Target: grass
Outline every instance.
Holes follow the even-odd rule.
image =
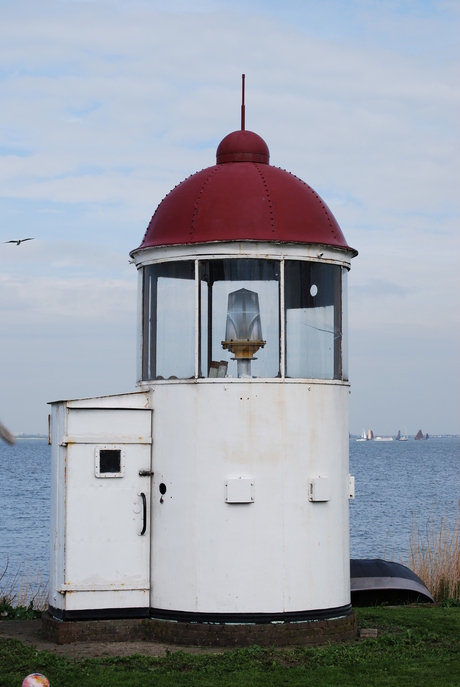
[[[454,525],[449,526],[447,517],[442,518],[439,526],[435,527],[432,520],[428,521],[424,533],[420,533],[420,527],[412,523],[410,543],[410,553],[406,564],[422,579],[436,601],[441,601],[449,599],[460,600],[460,516],[458,515]]]
[[[360,626],[379,628],[379,637],[375,640],[362,640],[340,645],[331,645],[314,649],[262,649],[258,647],[223,652],[219,654],[193,655],[182,651],[168,654],[163,658],[153,658],[139,655],[121,658],[105,657],[94,659],[76,660],[44,652],[39,652],[14,640],[0,639],[0,687],[20,687],[25,676],[35,670],[49,677],[51,687],[153,687],[209,685],[217,687],[299,685],[358,687],[382,686],[431,687],[435,684],[444,687],[458,686],[460,682],[460,607],[440,607],[382,607],[356,609]]]
[[[32,601],[27,605],[16,605],[14,606],[4,598],[0,598],[0,619],[13,619],[17,620],[34,619],[40,618],[42,614],[42,610],[35,609]]]
[[[46,583],[43,582],[42,575],[40,570],[36,571],[32,574],[29,567],[25,572],[21,572],[20,566],[16,565],[11,569],[8,557],[5,566],[2,572],[0,572],[0,618],[16,619],[34,618],[39,617],[42,611],[46,609],[48,605],[48,592]]]

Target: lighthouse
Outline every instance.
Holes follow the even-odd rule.
[[[355,250],[349,246],[329,207],[306,182],[270,163],[269,146],[258,134],[245,129],[244,109],[241,128],[224,137],[217,148],[215,163],[179,183],[158,205],[139,246],[130,253],[138,272],[138,332],[136,389],[130,394],[53,402],[51,417],[52,457],[50,615],[55,621],[144,619],[152,634],[174,641],[201,643],[206,629],[208,643],[253,644],[291,643],[319,622],[354,632],[351,619],[348,499],[353,497],[353,480],[348,474],[347,276]]]

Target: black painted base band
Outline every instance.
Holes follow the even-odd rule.
[[[127,619],[150,618],[150,610],[148,607],[144,608],[121,608],[72,610],[68,610],[58,609],[50,605],[47,612],[53,617],[59,620],[65,621],[69,620],[100,620],[123,619]]]
[[[59,620],[100,620],[148,618],[188,623],[207,624],[263,624],[277,622],[285,623],[326,620],[334,618],[350,616],[352,612],[352,606],[349,604],[344,606],[306,611],[299,611],[283,613],[199,613],[151,608],[124,608],[64,610],[50,606],[48,611],[51,616]]]
[[[276,622],[282,622],[287,623],[292,622],[313,621],[324,620],[351,615],[353,607],[349,604],[345,606],[305,611],[298,611],[282,613],[199,613],[150,608],[150,617],[154,619],[193,623],[219,623],[260,624]]]

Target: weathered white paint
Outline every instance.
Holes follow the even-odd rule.
[[[139,470],[151,471],[151,445],[152,411],[144,406],[148,397],[144,392],[129,395],[53,404],[51,423],[52,428],[51,563],[51,605],[65,611],[117,607],[148,607],[150,583],[150,478],[140,477]],[[119,474],[98,474],[100,449],[119,450],[121,457],[121,469]],[[143,526],[143,505],[141,493],[145,494],[147,505],[147,528],[144,536],[139,536]]]
[[[268,613],[306,610],[342,606],[350,602],[348,512],[348,444],[347,385],[229,383],[223,380],[219,383],[210,382],[155,386],[152,403],[154,408],[152,513],[153,526],[151,606],[155,608],[201,612]],[[229,475],[250,475],[254,483],[254,503],[230,504],[225,502],[225,482]],[[330,502],[315,503],[309,501],[310,476],[327,474],[330,482]],[[161,504],[159,488],[161,481],[167,485],[167,491]]]
[[[153,433],[149,436],[151,410],[144,407],[148,395],[142,392],[133,395],[54,404],[52,421],[53,441],[53,524],[57,548],[52,548],[52,606],[65,609],[151,607],[172,610],[207,612],[284,612],[343,606],[349,602],[348,475],[348,449],[347,384],[317,382],[306,384],[228,380],[224,379],[182,383],[152,382]],[[98,480],[94,474],[94,447],[102,437],[123,445],[126,455],[126,476],[116,480]],[[226,481],[239,476],[252,478],[254,501],[250,503],[226,503]],[[146,537],[139,537],[139,491],[148,492],[150,478],[138,477],[139,469],[150,470],[150,452],[154,473]],[[310,480],[317,475],[328,475],[330,501],[314,503],[309,500]],[[132,444],[134,425],[144,440],[153,437],[153,443]],[[62,439],[71,433],[76,442],[62,446]],[[161,483],[166,485],[166,494],[160,495]],[[95,443],[88,443],[93,431]]]
[[[341,265],[349,269],[351,265],[351,259],[354,254],[352,250],[348,251],[327,246],[290,244],[269,242],[243,241],[241,242],[212,242],[204,244],[196,244],[158,247],[132,251],[133,260],[137,267],[161,261],[187,259],[194,258],[198,259],[203,258],[207,259],[233,257],[243,258],[280,259],[284,258],[301,259]]]

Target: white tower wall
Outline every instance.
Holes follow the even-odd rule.
[[[154,479],[152,493],[151,608],[203,613],[283,613],[340,607],[350,603],[348,500],[348,385],[337,383],[245,382],[220,382],[179,383],[158,383],[153,386],[153,453]],[[241,477],[251,479],[253,503],[226,503],[226,480]],[[309,501],[311,479],[319,476],[326,479],[330,490],[329,501]],[[161,503],[159,483],[165,483],[167,490]]]

